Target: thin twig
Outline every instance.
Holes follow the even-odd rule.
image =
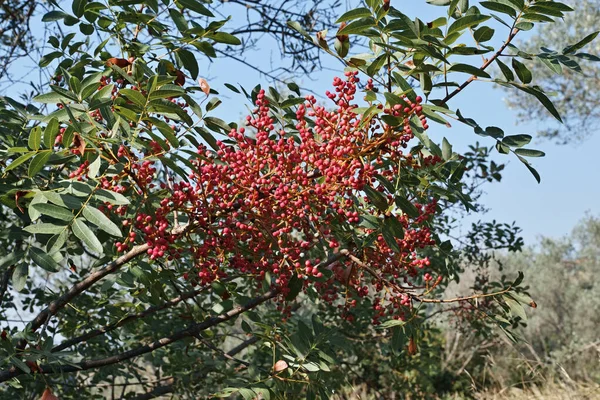
[[[492,64],[510,43],[514,38],[519,31],[518,29],[512,29],[507,40],[504,43],[480,68],[480,70],[484,70]],[[445,104],[465,88],[471,83],[476,80],[477,80],[477,76],[473,75],[457,88],[452,92],[441,100],[441,104]]]

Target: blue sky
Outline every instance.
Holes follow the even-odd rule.
[[[547,152],[545,158],[533,159],[533,164],[542,176],[542,183],[538,185],[525,167],[514,157],[494,155],[498,162],[508,162],[502,182],[486,185],[482,202],[491,209],[487,214],[465,220],[466,224],[480,219],[507,222],[516,221],[523,230],[523,236],[527,244],[533,244],[538,236],[560,237],[568,233],[587,211],[600,215],[600,207],[597,200],[600,196],[599,174],[600,170],[600,158],[596,154],[600,144],[600,135],[594,134],[582,145],[557,146],[549,142],[534,143],[533,147]],[[503,100],[508,93],[483,82],[475,82],[449,103],[452,108],[460,108],[464,115],[474,118],[483,126],[500,126],[507,134],[526,133],[533,134],[539,126],[536,121],[516,126],[516,114],[507,108]],[[220,59],[210,63],[199,57],[201,68],[200,74],[208,79],[211,86],[222,93],[225,101],[218,110],[219,116],[232,121],[239,120],[246,112],[242,96],[235,95],[223,86],[224,82],[240,84],[250,90],[258,83],[268,86],[268,80],[257,72],[230,59]],[[459,152],[468,146],[478,140],[483,144],[493,145],[493,141],[475,135],[470,128],[457,123],[450,129],[433,124],[429,136],[439,141],[445,135]],[[324,53],[323,57],[325,69],[302,79],[295,80],[299,85],[321,94],[330,87],[333,77],[341,73],[341,65]],[[412,17],[417,16],[423,20],[432,20],[443,14],[444,8],[427,5],[424,0],[418,1],[395,0],[393,5]],[[277,43],[266,37],[259,50],[248,53],[247,60],[269,69],[281,58]],[[245,10],[241,6],[230,5],[226,11],[232,14],[231,26],[245,16]],[[504,38],[507,28],[498,27],[497,39]],[[31,63],[25,59],[23,65]],[[354,0],[347,4],[356,4]]]

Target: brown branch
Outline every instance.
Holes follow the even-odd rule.
[[[171,377],[165,379],[171,382],[167,384],[158,386],[146,393],[141,394],[133,398],[132,400],[149,400],[157,397],[164,394],[170,393],[174,393],[175,389],[175,378]],[[223,354],[226,358],[233,357],[240,352],[251,345],[259,341],[259,337],[254,336],[249,339],[241,343],[229,351]],[[242,360],[233,359],[237,361],[241,361]]]
[[[9,279],[13,272],[16,266],[15,265],[12,265],[8,266],[2,277],[2,279],[0,282],[0,307],[3,302],[5,293],[6,293],[8,286]]]
[[[226,354],[230,356],[234,356],[253,344],[259,341],[259,337],[254,336],[249,339],[241,343],[226,353]]]
[[[63,365],[42,365],[38,374],[51,374],[75,372],[99,368],[106,366],[111,365],[149,353],[183,339],[196,336],[199,333],[207,329],[229,320],[277,296],[279,292],[278,290],[272,290],[249,301],[246,305],[237,307],[224,314],[210,318],[200,323],[195,324],[184,330],[178,331],[171,335],[160,339],[153,342],[116,355],[105,358],[79,362],[79,364]],[[14,367],[8,370],[0,371],[0,382],[4,382],[17,376],[24,375],[23,371]]]
[[[170,393],[173,393],[175,389],[174,384],[174,378],[169,378],[172,383],[165,385],[158,385],[148,392],[138,395],[131,400],[149,400],[157,397],[163,395]]]
[[[477,294],[469,296],[446,299],[428,299],[422,298],[415,294],[411,293],[406,293],[414,300],[423,303],[453,303],[460,302],[482,298],[497,296],[508,292],[513,289],[511,285],[509,287],[501,291],[487,294]],[[388,281],[375,272],[370,266],[363,262],[354,255],[350,254],[348,250],[344,249],[339,252],[346,256],[351,260],[369,273],[373,277],[389,285],[394,286],[398,291],[405,292],[413,288],[406,288]]]
[[[185,293],[171,300],[160,305],[151,307],[141,312],[129,315],[117,321],[86,333],[74,338],[66,340],[52,349],[51,352],[57,352],[79,343],[83,342],[100,335],[107,333],[124,325],[130,322],[147,316],[162,310],[175,306],[181,302],[194,297],[211,287],[210,286],[206,286],[199,289]]]
[[[496,58],[498,58],[514,38],[519,31],[518,29],[512,29],[507,39],[501,47],[479,68],[483,71],[493,63]],[[478,78],[474,75],[473,75],[451,93],[441,100],[441,104],[445,104],[465,88],[471,83]]]
[[[491,297],[497,296],[508,292],[512,290],[512,286],[511,286],[501,291],[492,293],[484,294],[478,294],[469,296],[453,298],[449,299],[424,299],[419,297],[415,295],[410,295],[413,299],[419,302],[426,303],[452,303],[478,299],[482,298]]]
[[[142,254],[146,253],[150,246],[147,243],[133,247],[128,253],[124,254],[103,268],[91,274],[83,280],[73,286],[64,294],[52,302],[31,321],[30,328],[33,332],[40,327],[51,317],[57,314],[59,310],[80,294],[88,289],[97,282],[106,276],[117,271],[122,266]],[[171,232],[176,235],[182,233],[189,227],[178,227]],[[23,350],[26,345],[25,340],[21,340],[16,348]]]

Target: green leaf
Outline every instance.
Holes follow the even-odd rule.
[[[239,388],[238,391],[242,396],[244,399],[245,400],[252,400],[256,398],[256,393],[250,389],[244,388]]]
[[[222,102],[219,98],[215,97],[214,97],[210,99],[206,105],[206,112],[208,112],[218,107]]]
[[[582,48],[586,45],[594,40],[600,33],[600,31],[598,31],[588,35],[580,41],[573,45],[567,46],[563,51],[564,54],[568,54],[573,53],[578,50]]]
[[[80,200],[73,196],[66,194],[60,194],[50,191],[42,192],[45,198],[46,198],[52,203],[65,208],[72,209],[77,209],[81,208],[83,204]]]
[[[381,211],[387,211],[388,207],[388,203],[386,197],[380,192],[376,190],[369,185],[365,185],[363,189],[369,200]]]
[[[412,218],[416,218],[420,215],[419,211],[415,205],[413,204],[406,198],[402,196],[396,196],[395,199],[395,203],[398,208],[399,208],[410,217]]]
[[[112,221],[101,211],[91,206],[88,205],[84,208],[82,213],[86,220],[92,223],[110,235],[118,237],[122,237],[122,233],[117,225]]]
[[[57,118],[52,118],[48,123],[44,131],[44,135],[43,137],[44,143],[47,148],[52,149],[57,135],[59,131],[59,124]]]
[[[193,53],[186,49],[180,48],[178,52],[176,53],[179,57],[182,63],[184,68],[191,74],[192,79],[197,80],[199,72],[199,67],[196,58]]]
[[[81,32],[83,34],[88,36],[93,34],[95,30],[93,25],[85,23],[80,23],[79,28]]]
[[[521,156],[528,157],[544,157],[545,153],[542,151],[531,149],[530,149],[519,148],[515,150],[515,153]]]
[[[531,83],[532,79],[532,74],[531,72],[525,65],[514,58],[512,60],[512,66],[516,73],[519,80],[525,84]]]
[[[24,263],[19,263],[15,268],[12,275],[12,286],[17,292],[21,292],[26,285],[27,280],[29,272],[28,264]]]
[[[353,9],[341,15],[336,22],[336,24],[360,18],[367,17],[371,17],[372,13],[369,9],[362,7],[354,9]]]
[[[518,159],[527,167],[530,172],[534,177],[538,183],[538,185],[541,181],[541,178],[539,174],[530,164],[526,159],[518,155],[517,154]],[[516,284],[513,284],[513,286],[516,286]],[[520,274],[522,274],[521,271]]]
[[[550,100],[543,92],[538,89],[532,87],[511,83],[511,85],[523,91],[536,97],[544,106],[558,121],[563,122],[558,111]]]
[[[224,32],[219,32],[209,35],[206,36],[216,42],[231,45],[241,45],[241,40],[235,36],[231,34]]]
[[[30,374],[31,372],[31,370],[26,363],[19,359],[15,357],[10,357],[10,361],[17,367],[26,374]]]
[[[500,68],[501,71],[507,81],[513,81],[514,79],[514,75],[508,66],[504,63],[498,58],[496,58],[496,62]]]
[[[402,91],[402,93],[406,95],[410,100],[414,102],[417,96],[413,88],[404,77],[400,74],[396,72],[393,72],[392,76],[393,76],[395,83],[399,86]]]
[[[514,317],[519,317],[522,321],[526,321],[527,319],[524,309],[521,304],[510,297],[504,294],[503,299],[508,306],[510,310],[511,315]]]
[[[31,150],[38,150],[41,144],[41,140],[42,132],[40,126],[35,126],[37,127],[32,128],[28,139],[28,145]]]
[[[147,100],[139,91],[125,88],[124,88],[119,91],[120,94],[124,96],[135,104],[139,106],[143,109],[146,107],[147,101]]]
[[[101,165],[101,157],[97,156],[94,161],[91,162],[88,168],[88,172],[87,174],[90,179],[94,179],[98,175]]]
[[[403,239],[404,237],[404,228],[401,222],[394,216],[389,216],[391,217],[386,217],[384,220],[384,227],[385,229],[389,229],[395,238],[399,239]]]
[[[65,229],[64,231],[56,235],[53,235],[48,241],[46,245],[47,253],[52,254],[61,250],[66,242],[66,241],[68,237],[68,231]]]
[[[9,266],[14,264],[19,261],[23,258],[24,252],[20,250],[19,250],[15,252],[11,252],[7,255],[2,257],[0,257],[0,269],[3,269]]]
[[[402,326],[406,324],[406,321],[405,321],[393,319],[386,321],[376,327],[379,329],[386,329],[399,326]]]
[[[475,128],[475,132],[483,136],[488,136],[492,137],[496,139],[500,139],[504,137],[504,133],[502,129],[497,127],[491,126],[490,127],[486,127],[485,132],[484,130],[482,134],[477,128]]]
[[[218,132],[222,129],[223,133],[227,134],[231,131],[231,127],[224,121],[221,119],[214,117],[205,117],[204,120],[206,127],[214,131]]]
[[[36,204],[45,203],[48,201],[45,197],[42,192],[37,192],[34,196],[30,203],[28,207],[28,214],[32,222],[38,219],[41,215],[42,214],[33,207]]]
[[[46,163],[52,154],[52,151],[44,151],[39,153],[34,157],[29,166],[28,173],[28,177],[33,177],[43,169]]]
[[[107,202],[114,205],[127,205],[131,202],[125,197],[119,193],[111,191],[104,189],[100,189],[95,191],[94,197],[95,199],[103,202]]]
[[[62,226],[51,223],[39,223],[31,225],[23,228],[24,231],[35,234],[57,234],[61,232],[67,228],[66,226]]]
[[[300,279],[294,274],[290,280],[290,281],[288,285],[289,291],[287,295],[286,296],[286,301],[293,301],[297,296],[300,292],[302,290],[303,284],[302,280]]]
[[[428,22],[428,27],[433,28],[438,28],[447,25],[447,18],[443,17],[439,17],[429,23]]]
[[[177,1],[184,9],[188,9],[198,13],[198,14],[203,15],[209,17],[214,17],[214,14],[197,0],[177,0]]]
[[[61,11],[53,11],[46,13],[42,18],[42,22],[49,22],[58,21],[64,19],[65,17],[69,17],[69,14],[67,14]]]
[[[288,108],[293,106],[301,104],[305,102],[305,99],[300,97],[296,97],[298,98],[290,98],[283,101],[280,105],[282,109]]]
[[[287,26],[303,35],[304,36],[308,39],[311,40],[310,36],[302,26],[299,22],[295,21],[287,21]]]
[[[29,256],[33,261],[36,264],[45,270],[51,272],[57,272],[61,267],[50,255],[43,251],[37,248],[31,247],[29,250]]]
[[[46,67],[54,60],[64,55],[61,51],[55,51],[42,56],[38,64],[38,66],[42,68]]]
[[[30,158],[36,155],[36,152],[30,152],[22,155],[13,161],[4,171],[6,172],[11,170],[22,164]]]
[[[444,136],[442,143],[442,155],[444,159],[445,160],[449,160],[452,156],[452,146]]]
[[[337,32],[337,36],[342,35],[356,34],[361,33],[376,26],[375,20],[371,16],[366,18],[362,18],[354,21],[347,25],[343,28]]]
[[[382,235],[384,239],[388,245],[390,249],[397,253],[398,253],[402,252],[396,240],[396,235],[395,237],[394,232],[388,224],[387,222],[390,218],[387,218],[382,226]]]
[[[516,135],[512,135],[504,137],[502,140],[503,143],[511,147],[521,147],[526,145],[530,143],[532,139],[532,136],[524,134],[520,134]]]
[[[184,33],[188,28],[188,24],[185,18],[182,13],[175,9],[169,9],[169,13],[178,30],[182,33]]]
[[[49,92],[51,93],[47,93],[39,95],[33,98],[33,102],[34,101],[41,103],[50,104],[56,103],[65,102],[69,100],[73,100],[71,98],[55,92]]]
[[[486,26],[483,26],[479,28],[474,32],[474,37],[476,41],[480,43],[485,42],[491,40],[494,34],[495,30]]]
[[[171,98],[178,97],[184,94],[185,93],[181,90],[175,89],[159,89],[149,94],[149,100],[153,100]]]
[[[528,31],[532,30],[535,25],[530,22],[520,22],[516,24],[515,27],[516,28],[522,31]]]
[[[373,61],[367,68],[367,74],[372,77],[376,75],[379,71],[386,63],[388,55],[385,53],[383,53]]]
[[[154,117],[150,117],[149,119],[152,123],[161,133],[173,147],[179,147],[179,142],[173,130],[167,123]]]
[[[499,2],[487,1],[481,1],[480,5],[492,11],[494,11],[502,13],[509,15],[514,18],[517,14],[516,15],[517,11],[512,5],[503,4]]]
[[[509,154],[510,152],[510,148],[506,145],[499,141],[497,141],[495,146],[498,152],[502,154]]]
[[[72,230],[76,237],[83,241],[90,249],[98,253],[103,253],[103,248],[101,243],[94,234],[92,230],[79,218],[76,218],[72,226]]]
[[[217,146],[217,141],[213,135],[206,129],[202,127],[195,127],[194,130],[201,135],[201,136],[206,142],[213,150],[218,151],[219,149],[218,144]]]
[[[72,5],[72,10],[75,15],[80,19],[83,15],[85,11],[85,7],[88,1],[89,0],[73,0]]]
[[[452,0],[426,0],[427,3],[432,5],[439,6],[445,6],[450,5],[451,1]]]
[[[316,372],[320,370],[320,368],[317,364],[310,362],[308,363],[302,364],[302,367],[306,369],[307,371],[312,372]],[[251,397],[254,398],[256,397]]]
[[[71,221],[74,217],[71,211],[65,208],[57,206],[53,204],[43,203],[37,203],[30,206],[40,213],[51,217],[65,221]]]
[[[487,78],[491,78],[491,76],[486,72],[474,66],[467,64],[453,64],[449,69],[449,71],[454,72],[461,72],[470,74],[475,76]]]
[[[486,21],[491,17],[479,14],[473,15],[467,15],[458,19],[449,26],[448,31],[446,37],[456,32],[459,32],[463,30],[474,26]]]

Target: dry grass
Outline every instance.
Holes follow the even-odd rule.
[[[475,399],[480,400],[600,400],[600,385],[577,383],[564,383],[548,383],[544,386],[540,387],[533,385],[526,389],[512,388],[507,388],[497,391],[481,392],[474,395]],[[409,394],[389,393],[385,394],[372,392],[365,385],[358,385],[352,388],[348,388],[340,394],[333,396],[333,400],[405,400],[414,398]],[[465,396],[457,394],[455,395],[437,396],[433,395],[432,399],[443,400],[463,400]]]
[[[475,397],[479,400],[600,400],[600,386],[596,385],[575,383],[550,383],[542,387],[538,387],[534,385],[526,389],[508,388],[502,390],[494,393],[490,392],[479,394]]]

